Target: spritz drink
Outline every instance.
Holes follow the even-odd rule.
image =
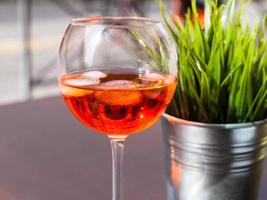
[[[127,68],[123,69],[119,68],[104,68],[102,69],[94,69],[70,74],[62,76],[60,80],[61,91],[68,107],[78,120],[90,128],[108,135],[127,135],[135,133],[148,127],[155,122],[166,108],[171,99],[175,89],[176,83],[176,77],[159,72],[132,68]]]

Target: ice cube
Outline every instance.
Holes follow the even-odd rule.
[[[162,85],[164,77],[164,76],[161,75],[156,73],[152,73],[148,74],[144,74],[146,75],[140,77],[140,81],[141,80],[143,85],[152,86],[157,86]]]
[[[141,85],[137,83],[132,81],[126,80],[115,80],[111,81],[108,81],[101,84],[99,85],[103,87],[118,89],[117,88],[119,89],[122,88],[135,88],[140,86]]]
[[[68,86],[66,85],[62,85],[61,88],[61,93],[65,96],[76,97],[80,97],[86,95],[92,94],[93,92],[92,90],[82,89],[77,88]]]
[[[157,73],[148,73],[150,74],[146,74],[141,78],[150,80],[155,81],[163,80],[166,78],[162,75]]]
[[[142,96],[140,91],[128,90],[110,90],[112,91],[106,90],[102,90],[104,91],[99,91],[95,92],[95,96],[97,100],[101,103],[103,103],[112,106],[120,106],[135,105],[141,102],[142,100]]]
[[[141,102],[142,100],[142,96],[141,91],[137,90],[132,90],[132,88],[135,88],[140,86],[140,85],[132,81],[124,80],[112,80],[114,81],[110,81],[100,84],[100,85],[106,89],[104,90],[95,92],[95,96],[96,98],[99,102],[113,106],[120,106],[135,105]]]
[[[145,75],[141,77],[141,80],[150,82],[154,82],[157,81],[157,83],[152,83],[155,85],[159,85],[163,84],[163,83],[168,85],[173,83],[174,81],[175,83],[175,78],[171,76],[167,75],[163,75],[156,73],[151,73],[149,74],[145,74]]]
[[[73,79],[68,79],[63,82],[67,85],[68,85],[76,87],[84,87],[92,85],[96,85],[100,83],[100,80],[96,79],[92,79],[78,78],[71,78]]]
[[[153,89],[144,91],[144,96],[150,99],[155,99],[159,97],[160,97],[160,96],[163,91],[163,89],[161,88],[159,89]]]
[[[164,80],[164,84],[168,85],[173,84],[177,81],[176,80],[174,77],[170,77],[170,78]]]
[[[92,79],[97,79],[104,78],[108,75],[100,71],[88,71],[90,72],[86,72],[81,75],[81,76],[86,77]]]
[[[61,91],[65,96],[69,96],[76,97],[87,95],[93,93],[92,90],[90,90],[86,89],[87,86],[96,85],[100,83],[100,81],[98,80],[85,79],[77,78],[74,78],[65,80],[64,81],[61,87]]]

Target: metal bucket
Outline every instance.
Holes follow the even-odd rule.
[[[162,119],[167,175],[167,200],[256,200],[257,196],[263,163],[266,154],[267,134],[267,120],[252,123],[234,124],[210,124],[200,123],[183,120],[164,114]]]

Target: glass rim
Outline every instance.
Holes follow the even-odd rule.
[[[81,26],[83,27],[100,25],[105,26],[109,26],[125,28],[133,27],[137,28],[152,27],[157,26],[162,24],[160,21],[144,17],[115,16],[87,16],[89,17],[84,17],[74,18],[71,20],[70,25],[77,26]],[[114,22],[118,21],[118,20],[126,22],[130,22],[128,23],[122,24],[112,24],[112,22]],[[134,22],[142,22],[142,24],[133,23],[133,24],[130,23],[131,21]],[[109,23],[100,20],[108,20],[111,22]]]

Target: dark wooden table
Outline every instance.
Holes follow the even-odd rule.
[[[62,99],[58,97],[6,106],[0,106],[0,200],[111,200],[111,153],[109,143],[105,135],[99,134],[87,129],[75,120],[66,108]],[[152,127],[141,133],[130,137],[126,144],[124,172],[124,197],[128,200],[166,200],[164,169],[163,148],[161,137],[161,127],[159,122]],[[267,195],[267,161],[261,186],[260,200],[267,200]]]

